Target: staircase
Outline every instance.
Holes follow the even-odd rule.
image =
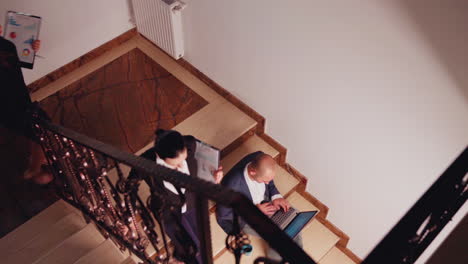
[[[183,134],[189,134],[223,150],[222,165],[226,173],[238,161],[249,153],[260,150],[276,158],[281,166],[275,179],[278,189],[293,206],[300,210],[320,210],[319,215],[302,231],[304,250],[319,264],[345,264],[358,263],[359,259],[346,247],[349,238],[325,218],[329,209],[310,194],[305,192],[305,179],[290,170],[290,166],[284,162],[285,150],[276,144],[269,144],[268,136],[264,135],[264,125],[234,105],[208,85],[143,38],[136,36],[92,61],[88,70],[87,64],[51,83],[32,95],[32,99],[42,99],[64,87],[74,80],[80,79],[90,72],[116,58],[121,53],[138,48],[206,100],[209,104],[173,128]],[[87,224],[79,211],[62,201],[58,201],[48,208],[0,240],[0,257],[4,263],[135,263],[128,254],[120,252],[112,241],[103,237],[92,224]],[[223,264],[235,263],[233,255],[224,248],[226,235],[216,222],[213,209],[210,214],[214,263]],[[242,263],[253,263],[256,257],[265,255],[265,242],[258,238],[252,237],[253,255],[242,257]],[[140,188],[140,194],[144,200],[149,194],[148,187]],[[150,147],[152,143],[134,154],[138,155]]]
[[[124,264],[136,263],[127,255],[121,253],[112,241],[103,237],[92,223],[87,224],[79,211],[62,200],[59,200],[48,208],[40,213],[18,228],[4,237],[0,241],[0,248],[2,263],[8,264],[27,263],[48,264],[52,263],[57,264],[61,263],[66,264],[70,263],[83,264],[126,263]]]

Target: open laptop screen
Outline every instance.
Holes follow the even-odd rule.
[[[294,219],[284,230],[285,233],[292,238],[295,238],[309,221],[316,215],[318,211],[307,211],[309,212],[304,212],[298,213],[296,217]]]

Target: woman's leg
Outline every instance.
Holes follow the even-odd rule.
[[[197,249],[197,252],[196,257],[199,264],[203,263],[201,258],[200,247],[200,240],[198,230],[197,220],[196,215],[196,211],[193,209],[188,211],[182,215],[182,223],[185,229],[192,239]]]
[[[193,264],[197,264],[197,260],[194,259],[193,256],[196,252],[196,248],[195,242],[192,241],[192,235],[189,233],[190,227],[187,227],[187,222],[185,225],[186,220],[184,214],[176,216],[177,218],[172,217],[168,219],[166,218],[164,222],[165,233],[169,236],[174,247],[174,252],[173,254],[175,258],[186,263]],[[190,253],[192,250],[192,254]]]

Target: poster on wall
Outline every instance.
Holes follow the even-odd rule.
[[[32,49],[32,45],[33,41],[37,40],[39,36],[39,32],[41,23],[41,17],[26,14],[12,11],[8,11],[6,15],[6,20],[4,34],[4,38],[9,40],[15,44],[18,54],[18,56],[21,66],[27,68],[32,69],[34,64],[35,58],[35,53]]]

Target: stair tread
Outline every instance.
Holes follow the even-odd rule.
[[[326,253],[336,245],[340,238],[330,230],[316,219],[313,219],[302,231],[303,244],[303,248],[305,252],[311,256],[316,262],[320,260]]]
[[[302,232],[303,242],[303,247],[306,252],[316,261],[320,260],[330,249],[336,245],[340,238],[319,221],[316,217],[305,228]],[[294,192],[287,198],[291,205],[300,211],[310,211],[315,210],[320,211],[316,207],[297,192]]]
[[[255,259],[261,256],[266,256],[268,244],[259,237],[250,236],[251,244],[254,250],[250,256],[243,255],[241,259],[241,264],[253,263]],[[334,247],[325,254],[318,263],[321,264],[356,264],[340,250],[336,247]],[[214,264],[234,264],[235,262],[234,256],[230,251],[225,251],[222,255],[215,259]],[[315,261],[317,261],[309,251],[305,250]],[[304,235],[303,238],[304,241]]]
[[[241,145],[224,158],[222,159],[221,164],[225,173],[226,173],[239,161],[244,157],[249,154],[258,151],[262,151],[267,154],[271,155],[272,157],[276,157],[279,153],[278,151],[262,139],[256,135],[254,135],[251,137]]]
[[[77,260],[82,256],[96,247],[102,243],[105,239],[99,232],[94,224],[89,224],[81,230],[69,237],[65,240],[58,246],[51,251],[51,252],[34,263],[37,264],[46,264],[50,263],[59,264],[63,263],[64,264],[71,263]]]
[[[289,192],[295,187],[299,184],[299,180],[298,180],[283,168],[279,166],[278,167],[277,174],[274,180],[275,184],[275,185],[279,191],[282,195],[286,195]]]
[[[333,247],[319,262],[319,264],[355,264],[355,262],[351,259],[337,247]]]
[[[6,262],[2,263],[31,263],[45,255],[60,244],[66,239],[83,228],[86,224],[83,218],[79,215],[75,213],[71,213],[48,228],[43,228],[39,234],[34,237],[24,245],[18,245],[14,250],[7,252],[5,257],[2,259]]]
[[[130,257],[128,257],[123,261],[119,264],[133,264],[137,263],[131,258],[133,257],[128,256]]]
[[[312,204],[312,203],[305,199],[302,195],[297,192],[292,192],[287,198],[291,205],[299,211],[312,211],[316,210],[319,211],[319,209]]]
[[[213,214],[210,214],[210,226],[211,232],[213,257],[215,256],[225,248],[225,240],[227,235],[224,231],[219,225],[216,220],[216,216],[213,212]]]
[[[255,126],[258,123],[254,120],[224,99],[217,102],[209,104],[173,128],[174,129],[185,135],[192,135],[200,140],[205,142],[218,148],[223,149],[235,140]]]
[[[120,251],[113,242],[109,238],[102,243],[87,254],[83,256],[74,263],[77,264],[112,264],[119,263],[126,259],[126,258]]]
[[[5,252],[18,247],[26,243],[35,237],[39,233],[46,228],[50,226],[60,220],[67,215],[72,212],[79,212],[77,210],[62,200],[59,200],[11,232],[1,239],[0,240],[0,252]]]

